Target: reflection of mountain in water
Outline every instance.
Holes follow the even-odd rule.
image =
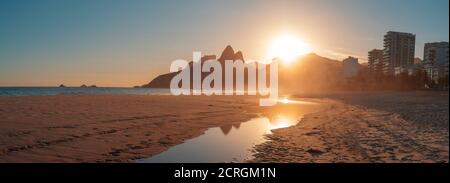
[[[223,125],[225,126],[221,126],[220,128],[224,135],[228,135],[229,133],[232,129],[232,125]]]
[[[224,135],[228,135],[231,131],[233,128],[237,130],[239,129],[241,124],[240,123],[236,123],[236,124],[229,125],[225,125],[220,127],[221,130]]]
[[[233,124],[233,127],[238,130],[240,126],[240,123],[236,123],[238,124]]]

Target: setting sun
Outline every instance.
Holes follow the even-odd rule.
[[[270,59],[277,58],[281,59],[283,62],[287,63],[291,62],[297,58],[298,57],[306,54],[310,52],[310,48],[308,44],[295,36],[289,34],[285,34],[277,38],[272,41],[269,47],[268,53]]]

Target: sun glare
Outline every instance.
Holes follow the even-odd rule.
[[[274,120],[270,122],[270,129],[274,129],[285,128],[295,124],[298,120],[294,118],[292,118],[288,116],[278,115]]]
[[[298,57],[306,54],[310,52],[310,48],[308,44],[302,40],[294,36],[289,34],[286,34],[279,37],[272,41],[269,47],[268,54],[270,59],[277,58],[281,59],[284,63],[289,63],[296,59]]]

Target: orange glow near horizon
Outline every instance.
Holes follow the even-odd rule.
[[[306,42],[292,34],[291,34],[286,33],[276,38],[271,42],[269,46],[268,53],[269,59],[277,58],[281,59],[283,63],[289,63],[293,61],[298,57],[302,56],[310,52],[311,50],[310,46]]]

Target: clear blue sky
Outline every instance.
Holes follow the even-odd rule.
[[[95,84],[102,86],[130,86],[144,84],[160,73],[167,72],[171,61],[178,58],[191,59],[192,51],[201,51],[206,54],[219,54],[226,45],[230,44],[237,50],[243,50],[245,58],[262,59],[267,51],[269,41],[282,32],[288,31],[301,37],[311,45],[315,53],[339,60],[348,55],[355,56],[364,61],[369,50],[382,47],[382,37],[388,30],[410,32],[416,34],[416,56],[422,57],[424,42],[449,41],[449,0],[304,0],[286,1],[252,0],[243,1],[233,0],[171,0],[165,1],[139,0],[3,0],[0,3],[0,86],[53,86],[63,83],[67,85]]]

